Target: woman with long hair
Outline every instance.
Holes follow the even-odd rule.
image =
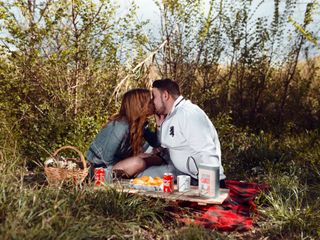
[[[127,91],[123,96],[119,112],[111,117],[108,122],[100,131],[90,145],[86,156],[88,160],[93,168],[102,167],[107,167],[112,166],[113,171],[123,172],[126,177],[134,177],[148,167],[152,165],[159,165],[162,163],[162,159],[153,154],[144,153],[149,145],[155,146],[157,145],[156,141],[150,140],[150,136],[154,136],[148,132],[147,119],[150,116],[154,113],[154,108],[150,91],[146,89],[138,88]],[[145,140],[149,140],[149,144],[145,141]]]

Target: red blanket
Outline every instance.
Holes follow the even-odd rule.
[[[187,223],[193,223],[202,225],[208,228],[213,228],[218,230],[227,231],[247,231],[252,229],[253,225],[253,213],[256,213],[256,205],[254,202],[254,198],[263,190],[268,189],[267,185],[248,182],[242,182],[231,180],[226,180],[226,187],[230,190],[229,195],[225,201],[220,205],[211,205],[203,206],[193,205],[192,207],[195,211],[195,219],[193,220],[187,219],[185,218],[181,220]]]

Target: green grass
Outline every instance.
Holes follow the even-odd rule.
[[[123,192],[118,192],[112,189],[93,190],[92,186],[86,184],[81,187],[64,186],[60,187],[51,187],[46,184],[43,173],[43,169],[38,168],[32,178],[25,177],[28,173],[26,169],[26,161],[19,152],[19,148],[10,137],[1,139],[0,184],[0,239],[320,239],[320,160],[319,156],[320,140],[318,132],[311,132],[295,136],[284,136],[277,138],[265,133],[253,134],[243,133],[238,129],[230,129],[238,132],[226,142],[226,135],[222,137],[222,143],[225,147],[224,151],[229,161],[226,170],[228,177],[232,179],[247,180],[270,184],[269,191],[262,193],[255,201],[258,205],[258,213],[254,218],[254,227],[252,231],[241,233],[225,233],[193,225],[186,225],[176,220],[173,210],[179,211],[178,207],[163,200],[159,200],[130,195]],[[184,211],[187,218],[189,213]],[[236,137],[241,134],[241,138]]]
[[[318,132],[309,132],[309,133],[292,136],[284,136],[278,139],[274,138],[262,138],[260,143],[255,145],[258,149],[252,149],[246,153],[248,161],[252,155],[253,159],[260,168],[259,174],[252,174],[249,179],[255,181],[268,183],[270,187],[270,191],[261,194],[256,201],[259,205],[260,217],[258,221],[259,226],[256,230],[255,237],[268,236],[272,239],[320,239],[320,176],[319,172],[320,168],[320,140]],[[277,153],[280,157],[275,159],[270,157],[270,152]],[[257,162],[257,156],[260,156],[261,162]]]
[[[164,210],[164,203],[159,201],[153,201],[128,195],[114,190],[102,191],[95,191],[90,188],[53,188],[46,186],[34,188],[26,186],[18,182],[9,184],[4,181],[1,186],[0,213],[2,219],[0,229],[1,236],[5,239],[14,239],[18,238],[25,239],[85,239],[92,238],[103,239],[114,235],[116,239],[121,239],[125,236],[138,237],[144,238],[144,234],[151,235],[155,234],[163,229],[164,218],[171,220],[170,214]]]
[[[320,219],[320,197],[318,189],[318,195],[315,199],[311,196],[313,195],[310,191],[310,186],[299,183],[297,179],[279,175],[274,175],[268,179],[272,188],[270,192],[263,194],[259,200],[262,207],[260,211],[263,217],[262,226],[261,231],[265,234],[269,234],[276,239],[315,239],[320,237],[320,229],[319,225]]]
[[[67,186],[51,187],[41,181],[41,172],[34,175],[35,182],[23,177],[27,172],[23,167],[12,161],[8,154],[4,154],[4,158],[0,165],[7,170],[0,177],[0,233],[1,239],[176,239],[181,236],[192,236],[187,239],[194,239],[193,236],[199,236],[195,239],[211,239],[207,236],[219,236],[220,234],[213,231],[191,226],[182,228],[182,223],[177,222],[170,210],[173,206],[163,200],[150,199],[131,195],[127,193],[108,189],[94,190],[92,185],[84,185],[80,187]]]

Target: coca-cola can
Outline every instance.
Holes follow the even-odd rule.
[[[99,186],[104,183],[105,179],[105,169],[101,167],[97,168],[95,168],[94,173],[95,185],[98,186]]]
[[[171,173],[164,173],[163,178],[163,192],[169,193],[173,193],[174,191],[174,175]]]

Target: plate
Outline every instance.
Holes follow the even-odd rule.
[[[143,185],[141,184],[134,184],[130,183],[129,186],[129,188],[140,190],[151,191],[161,191],[163,190],[163,186],[162,185],[158,186]]]

